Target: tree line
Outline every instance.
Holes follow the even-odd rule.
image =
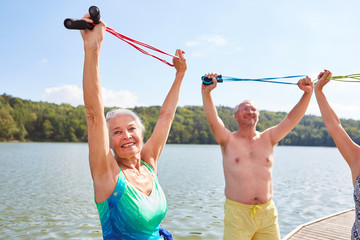
[[[0,141],[30,141],[75,142],[87,142],[87,131],[85,107],[82,105],[74,107],[69,104],[55,104],[44,102],[35,102],[18,98],[4,94],[0,96]],[[167,143],[174,144],[217,144],[212,134],[202,106],[186,106],[177,108],[175,118],[171,128]],[[321,117],[309,115],[305,115],[298,125],[278,144],[280,145],[313,146],[335,146],[333,141],[323,122]],[[160,106],[151,106],[149,107],[137,107],[130,109],[140,116],[145,126],[146,130],[144,137],[145,142],[150,137],[160,112]],[[257,127],[257,131],[262,131],[277,124],[286,116],[287,112],[280,112],[260,111],[259,121]],[[356,143],[360,145],[360,121],[349,119],[340,119],[345,130]],[[224,106],[217,106],[219,116],[230,131],[235,131],[238,127],[233,117],[232,108]],[[113,108],[106,108],[106,112]]]

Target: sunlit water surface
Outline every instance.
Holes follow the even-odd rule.
[[[88,144],[76,143],[0,143],[0,239],[101,239],[101,228],[94,200],[92,182],[88,162]],[[168,201],[168,213],[161,226],[170,231],[175,239],[195,239],[217,240],[222,239],[223,225],[224,181],[220,148],[216,145],[166,145],[159,162],[159,179]],[[336,148],[306,147],[276,147],[274,169],[274,200],[279,212],[279,223],[282,237],[300,224],[354,207],[350,170]]]

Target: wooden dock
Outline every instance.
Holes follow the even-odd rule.
[[[353,225],[354,221],[355,215],[354,209],[350,209],[345,211],[322,218],[299,226],[283,238],[282,240],[343,240],[347,240],[351,239],[351,229]]]

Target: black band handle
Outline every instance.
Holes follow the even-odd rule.
[[[202,77],[201,79],[204,85],[209,85],[213,83],[213,79],[211,78],[205,77],[207,76],[202,76]],[[216,78],[217,82],[223,82],[222,77],[222,75],[218,75]]]
[[[64,20],[64,26],[68,29],[83,30],[87,29],[92,30],[94,27],[95,26],[90,23],[89,23],[84,20],[76,20],[68,18]]]
[[[92,19],[95,24],[99,24],[100,22],[100,12],[99,8],[98,8],[95,6],[91,6],[89,9],[90,18]]]
[[[94,25],[85,21],[86,20],[77,20],[68,18],[64,20],[64,26],[68,29],[72,29],[83,30],[87,29],[92,30],[94,27]],[[100,13],[99,9],[95,6],[91,6],[89,9],[89,11],[90,17],[95,24],[101,23],[100,22]]]

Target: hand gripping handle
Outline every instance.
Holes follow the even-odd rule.
[[[203,82],[204,85],[209,85],[213,83],[213,82],[212,78],[209,78],[205,76],[201,76],[203,77],[201,78]],[[223,82],[222,75],[218,75],[216,78],[217,82]]]
[[[82,30],[87,29],[92,30],[94,27],[94,25],[85,21],[86,20],[77,20],[68,18],[64,20],[64,26],[68,29],[73,29]],[[100,21],[100,13],[99,9],[95,6],[91,6],[89,9],[90,18],[91,18],[94,23],[94,24],[98,24]]]

